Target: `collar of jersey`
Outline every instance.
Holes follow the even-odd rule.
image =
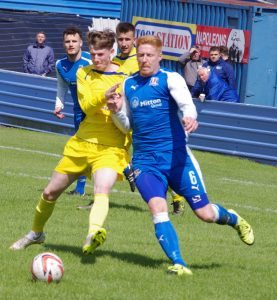
[[[95,69],[91,69],[91,72],[95,72],[99,74],[112,75],[127,75],[123,72],[118,72],[114,71],[110,72],[100,71]]]
[[[119,53],[116,57],[117,59],[122,60],[126,60],[137,55],[136,50],[135,46],[127,57],[122,57],[122,55],[121,57],[122,53]]]

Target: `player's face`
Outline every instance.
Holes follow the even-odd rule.
[[[114,52],[114,49],[99,49],[97,50],[92,47],[90,47],[90,52],[92,61],[94,66],[96,70],[103,71],[105,71],[109,66],[110,65],[112,56]]]
[[[44,34],[42,33],[40,33],[36,35],[36,40],[38,44],[43,44],[46,38]]]
[[[128,56],[129,54],[132,50],[134,46],[135,40],[134,33],[131,31],[124,33],[120,33],[117,37],[117,41],[119,49],[123,56]]]
[[[220,59],[220,55],[219,51],[211,51],[210,54],[210,60],[213,62],[215,62],[219,60]]]
[[[160,66],[160,62],[162,58],[161,52],[155,47],[149,44],[143,44],[138,47],[137,52],[137,58],[139,67],[140,75],[145,76],[145,77],[150,76],[154,74],[159,70]]]
[[[204,70],[199,70],[198,73],[198,75],[201,81],[205,82],[207,81],[209,77],[209,73]]]
[[[80,38],[79,34],[70,34],[64,36],[64,47],[67,54],[67,55],[71,56],[72,55],[76,55],[81,52],[82,42],[81,38]]]

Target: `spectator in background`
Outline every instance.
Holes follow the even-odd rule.
[[[192,97],[197,98],[202,94],[205,94],[207,100],[213,100],[231,102],[239,102],[239,97],[235,89],[231,87],[222,79],[217,75],[215,70],[213,70],[204,67],[200,67],[197,72],[199,78],[196,82],[192,90]]]
[[[79,68],[84,67],[91,64],[91,56],[89,52],[82,51],[81,46],[82,48],[83,43],[82,38],[82,33],[80,29],[75,27],[69,27],[64,30],[63,35],[63,42],[66,56],[61,59],[57,60],[56,64],[57,84],[57,89],[56,102],[54,112],[58,119],[62,119],[66,116],[62,112],[65,102],[66,95],[69,88],[73,101],[74,123],[75,133],[79,128],[79,126],[85,115],[82,110],[78,101],[77,92],[77,82],[76,74]],[[86,177],[81,175],[78,179],[77,184],[74,190],[70,191],[70,195],[78,195],[82,196],[85,195],[85,189]]]
[[[23,68],[25,73],[35,74],[45,76],[49,74],[54,70],[55,66],[54,52],[52,48],[45,43],[46,37],[44,32],[41,31],[36,34],[36,41],[32,44],[28,46],[24,54],[23,59]]]
[[[208,67],[214,70],[218,76],[224,80],[228,85],[234,89],[236,88],[235,77],[233,67],[222,59],[220,55],[220,48],[216,46],[212,46],[209,51],[210,57],[208,61],[203,64],[203,67]]]
[[[233,61],[230,60],[229,55],[229,50],[227,46],[221,46],[219,47],[220,51],[220,55],[222,59],[226,62],[231,64],[233,67]]]
[[[188,87],[190,91],[191,91],[197,79],[197,69],[201,66],[202,66],[205,61],[201,57],[201,51],[199,46],[193,46],[189,52],[189,56],[186,52],[181,56],[180,57],[178,61],[184,66],[184,77]]]

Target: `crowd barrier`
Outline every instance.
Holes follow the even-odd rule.
[[[277,108],[273,107],[232,103],[227,103],[215,101],[206,101],[202,103],[196,100],[195,101],[199,115],[198,119],[200,124],[198,130],[189,136],[189,144],[192,149],[214,152],[247,158],[264,163],[273,165],[277,165]],[[69,93],[66,101],[65,110],[66,117],[62,120],[58,120],[53,114],[56,92],[56,79],[4,70],[0,70],[0,124],[8,126],[18,127],[33,130],[69,135],[73,134],[74,129],[73,125],[72,100]]]

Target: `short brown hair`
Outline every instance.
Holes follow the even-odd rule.
[[[126,33],[131,31],[131,32],[135,33],[135,28],[133,24],[132,23],[124,22],[120,22],[116,27],[116,34],[119,35],[121,33]]]
[[[63,32],[63,37],[67,36],[68,35],[74,35],[78,34],[80,37],[81,40],[82,38],[82,31],[77,27],[71,26],[73,27],[70,27],[66,28]]]
[[[112,49],[115,42],[115,34],[112,30],[106,29],[102,31],[92,31],[88,32],[87,37],[88,45],[89,47],[92,46],[97,50],[102,49]]]
[[[149,44],[153,46],[158,50],[161,51],[162,47],[162,41],[158,37],[151,35],[145,35],[147,36],[142,36],[138,38],[136,45],[137,48],[139,48],[139,46],[145,44]]]
[[[209,53],[212,52],[216,51],[220,52],[220,48],[217,46],[214,46],[210,47]]]
[[[227,46],[221,46],[219,47],[220,51],[220,55],[221,54],[228,56],[229,54],[229,50]]]

